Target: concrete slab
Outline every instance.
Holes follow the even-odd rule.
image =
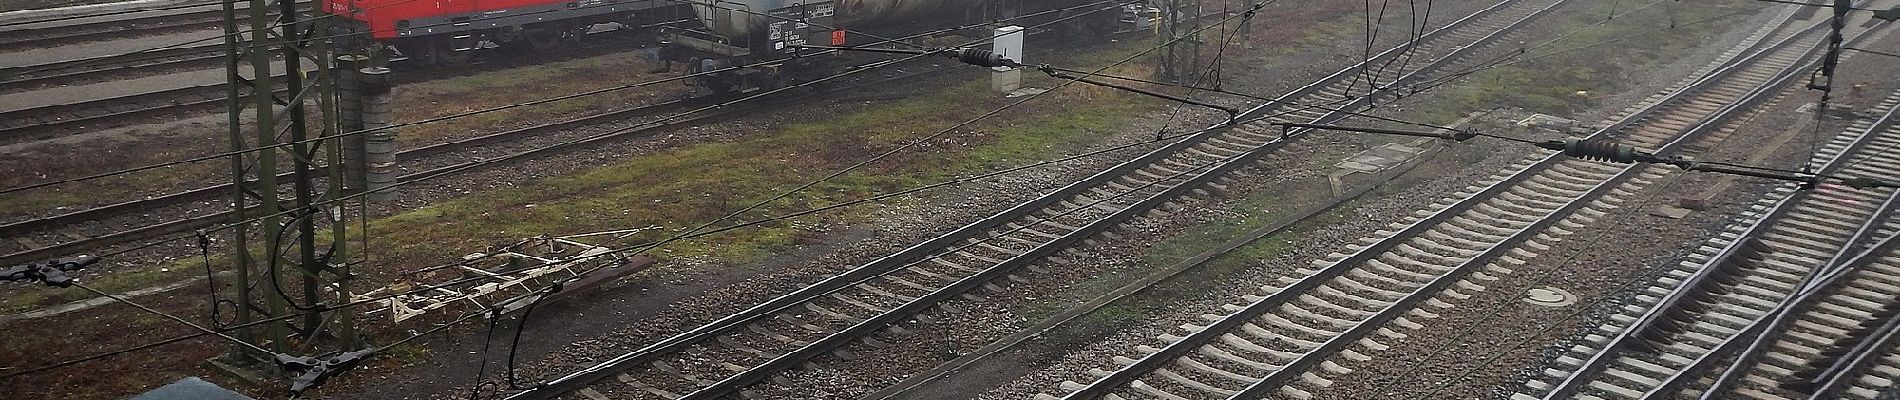
[[[1652,213],[1652,214],[1658,216],[1671,219],[1681,219],[1686,217],[1686,216],[1693,211],[1685,208],[1669,206],[1656,207]]]
[[[1339,168],[1361,172],[1372,173],[1383,171],[1399,166],[1426,151],[1422,148],[1394,143],[1388,143],[1361,152],[1342,161],[1335,165]]]
[[[249,397],[195,377],[187,377],[173,383],[166,385],[132,398],[130,400],[254,400]]]

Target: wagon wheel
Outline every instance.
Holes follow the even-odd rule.
[[[531,28],[524,31],[519,41],[526,44],[531,50],[538,51],[550,51],[559,48],[564,42],[566,35],[564,30],[556,28]]]
[[[443,66],[456,66],[468,64],[472,59],[477,42],[461,43],[454,39],[446,37],[433,41],[433,53],[436,64]]]

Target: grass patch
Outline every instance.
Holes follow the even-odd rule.
[[[655,224],[670,228],[690,227],[721,216],[894,147],[968,118],[993,101],[982,84],[963,84],[938,94],[896,101],[841,114],[829,121],[798,124],[730,142],[702,144],[656,153],[574,175],[541,180],[524,186],[439,203],[372,223],[372,232],[402,232],[398,235],[376,235],[372,241],[390,250],[379,253],[402,260],[394,264],[418,265],[487,244],[542,233],[563,233]],[[909,151],[784,198],[749,214],[747,219],[789,212],[911,187],[949,177],[1061,154],[1069,146],[1090,141],[1154,103],[1113,94],[1082,102],[1085,92],[1059,92],[1037,112],[1004,113],[987,124],[936,140],[916,151]],[[713,256],[728,263],[748,263],[789,248],[811,232],[792,223],[776,223],[728,234],[681,242],[668,248],[672,255]],[[651,232],[628,239],[633,242],[657,240],[673,232]]]
[[[550,96],[580,93],[636,82],[654,81],[663,77],[646,73],[648,65],[642,56],[629,52],[470,75],[414,84],[399,85],[394,88],[398,122],[410,122],[543,99]],[[130,166],[151,165],[229,151],[222,121],[215,126],[197,125],[170,129],[189,133],[189,137],[143,136],[127,139],[104,139],[78,146],[35,149],[26,154],[0,156],[0,161],[24,166],[28,172],[0,176],[0,187],[16,187],[51,180],[119,170]],[[0,216],[30,214],[65,207],[72,210],[229,181],[229,161],[214,160],[9,194],[7,202],[0,202]],[[401,128],[397,137],[400,146],[409,147],[501,131],[507,128],[560,120],[661,101],[685,92],[679,83],[611,91],[594,95]],[[79,148],[130,148],[101,163],[93,154],[80,154]],[[289,158],[280,154],[280,171],[289,169]],[[577,77],[613,76],[615,80],[573,79]]]
[[[398,122],[410,122],[544,99],[553,95],[565,95],[587,92],[639,82],[653,81],[667,77],[649,73],[649,64],[639,52],[626,52],[557,62],[523,68],[443,79],[422,84],[397,86],[394,93],[399,102]],[[525,126],[538,122],[563,120],[625,107],[656,102],[684,94],[684,85],[677,83],[665,83],[659,85],[609,91],[588,96],[402,128],[398,136],[399,144],[411,147],[450,138],[467,137],[473,132],[499,132],[502,127]],[[609,77],[614,79],[575,79],[575,77]]]
[[[1699,2],[1692,7],[1670,3],[1639,12],[1616,10],[1616,18],[1604,22],[1615,4],[1604,3],[1579,11],[1563,12],[1547,25],[1556,33],[1577,32],[1563,39],[1519,57],[1528,61],[1479,71],[1465,78],[1463,84],[1448,88],[1438,97],[1448,100],[1423,105],[1427,115],[1437,117],[1496,107],[1513,107],[1544,114],[1567,115],[1602,106],[1597,95],[1629,89],[1632,74],[1671,62],[1733,26],[1719,22],[1689,25],[1679,23],[1700,20],[1747,9],[1756,3],[1734,0]],[[1594,47],[1584,47],[1671,25],[1676,28],[1654,33],[1669,39],[1636,38]]]

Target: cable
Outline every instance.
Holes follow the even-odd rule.
[[[1830,22],[1830,28],[1824,43],[1825,53],[1822,57],[1822,64],[1809,78],[1808,88],[1822,91],[1813,111],[1813,121],[1810,137],[1810,154],[1803,166],[1803,173],[1813,169],[1814,155],[1818,154],[1818,143],[1821,133],[1821,127],[1825,122],[1825,117],[1830,104],[1835,73],[1841,56],[1841,50],[1844,40],[1842,32],[1846,25],[1847,14],[1850,10],[1852,0],[1834,0],[1834,12]]]
[[[1428,28],[1433,4],[1433,0],[1427,0],[1422,23],[1417,9],[1416,0],[1408,0],[1412,22],[1407,25],[1411,32],[1411,37],[1406,45],[1407,49],[1401,55],[1404,59],[1400,63],[1398,70],[1401,76],[1416,54],[1418,41],[1422,40],[1423,32]],[[1377,74],[1382,75],[1387,67],[1394,61],[1399,59],[1399,57],[1388,58]]]
[[[210,250],[210,238],[203,232],[198,232],[198,245],[200,249],[203,268],[205,272],[205,279],[207,283],[208,295],[210,302],[209,317],[213,328],[223,328],[228,325],[221,317],[221,306],[226,303],[230,303],[234,309],[238,306],[234,301],[223,299],[218,295],[218,287],[215,280],[215,274],[211,265]]]
[[[498,310],[488,311],[488,322],[486,331],[484,335],[482,348],[477,358],[480,362],[468,399],[473,400],[480,399],[484,387],[496,385],[486,381],[482,378],[486,375],[486,370],[489,363],[488,356],[492,343],[494,333],[500,321],[501,314]]]
[[[1410,20],[1407,24],[1408,32],[1408,40],[1403,46],[1406,50],[1401,52],[1398,56],[1386,59],[1373,74],[1373,76],[1382,76],[1387,69],[1393,63],[1397,61],[1401,58],[1409,58],[1419,37],[1418,22],[1418,17],[1416,0],[1407,0],[1408,6],[1408,11],[1407,15]]]
[[[241,340],[213,329],[207,328],[172,314],[163,312],[149,307],[143,304],[131,301],[120,296],[95,289],[80,282],[74,281],[71,285],[118,302],[133,306],[151,314],[166,318],[207,334],[211,334],[228,341],[261,353],[273,353],[258,345]]]
[[[1852,47],[1847,47],[1845,46],[1841,48],[1844,50],[1849,50],[1871,54],[1883,56],[1888,57],[1900,58],[1900,54],[1871,50],[1864,49]]]
[[[1485,325],[1490,321],[1502,315],[1505,308],[1530,290],[1541,285],[1558,271],[1567,270],[1566,266],[1574,266],[1581,254],[1592,249],[1611,233],[1630,221],[1645,208],[1689,175],[1685,173],[1673,177],[1638,204],[1635,208],[1618,218],[1616,222],[1596,235],[1585,245],[1579,247],[1551,268],[1546,269],[1525,286],[1525,290],[1514,296],[1502,297],[1485,311],[1485,316],[1465,325],[1467,329]],[[1560,326],[1562,322],[1596,310],[1599,305],[1614,298],[1614,296],[1605,296],[1586,305],[1579,305],[1576,310],[1534,334],[1527,336],[1524,340],[1484,361],[1478,366],[1488,366],[1520,347]],[[1449,351],[1458,341],[1447,341],[1400,373],[1394,375],[1394,380],[1369,393],[1387,393],[1406,383],[1408,377],[1421,372],[1432,364],[1428,362]],[[1453,379],[1448,380],[1424,395],[1413,398],[1430,398],[1451,384],[1462,380],[1481,368],[1466,368],[1467,372]],[[1625,292],[1642,279],[1627,280],[1607,293]],[[1737,122],[1736,125],[1747,125],[1762,113],[1751,113],[1745,120]],[[1636,276],[1649,276],[1661,270],[1662,265]],[[1723,141],[1704,152],[1716,151],[1729,142]],[[1726,165],[1740,164],[1720,163]]]
[[[1231,91],[1224,89],[1182,85],[1134,77],[1100,74],[1101,77],[1150,84],[1206,91],[1263,101],[1269,104],[1277,104],[1290,107],[1299,107],[1310,110],[1315,109],[1390,122],[1453,131],[1461,131],[1460,129],[1446,126],[1403,120],[1326,106],[1301,103],[1280,100],[1248,93]],[[1051,67],[1057,70],[1080,73],[1080,71]],[[1523,140],[1499,136],[1500,139]]]
[[[1261,7],[1252,7],[1243,12],[1243,18],[1232,31],[1223,32],[1216,53],[1207,70],[1196,77],[1194,81],[1186,87],[1190,88],[1187,96],[1192,97],[1195,90],[1204,90],[1199,87],[1210,74],[1214,74],[1221,69],[1225,50],[1231,43],[1234,35],[1241,31],[1258,13]],[[1169,117],[1157,128],[1154,135],[1158,138],[1165,136],[1166,131],[1179,117],[1183,104],[1175,104],[1169,113]],[[1161,84],[1157,82],[1103,74],[1097,75],[1108,78]],[[1223,85],[1217,77],[1213,86],[1217,88]],[[1059,69],[1067,72],[1084,73],[1081,71]]]
[[[1847,10],[1862,11],[1884,11],[1882,10],[1850,6],[1843,6],[1836,4],[1820,4],[1786,0],[1755,0],[1758,1],[1772,3],[1817,7],[1834,8],[1839,8]]]

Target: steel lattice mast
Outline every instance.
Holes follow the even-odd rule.
[[[342,197],[346,195],[335,70],[353,72],[357,65],[335,65],[330,49],[326,19],[299,14],[296,0],[248,0],[244,9],[236,0],[223,2],[227,77],[229,144],[235,154],[230,161],[230,174],[238,189],[230,196],[234,221],[260,220],[232,228],[231,261],[235,269],[236,325],[278,318],[350,300],[348,256]],[[363,348],[347,309],[288,318],[282,323],[267,323],[235,332],[238,338],[281,353],[313,354],[326,349],[354,350]],[[271,359],[248,349],[235,349],[223,361],[248,369]]]

